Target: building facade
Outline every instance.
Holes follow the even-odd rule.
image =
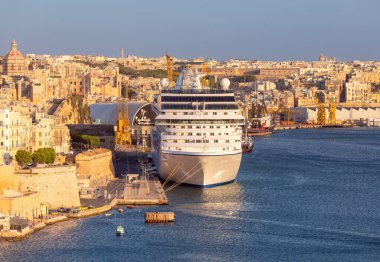
[[[368,83],[363,83],[356,81],[352,81],[354,82],[347,82],[346,85],[346,94],[345,92],[346,98],[346,102],[365,103],[369,102],[369,95],[371,91],[371,85]]]

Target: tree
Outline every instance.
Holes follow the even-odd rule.
[[[42,148],[36,151],[41,151],[44,155],[45,153],[46,158],[46,162],[45,163],[49,164],[53,164],[55,160],[56,156],[55,150],[52,148]]]
[[[39,150],[35,151],[32,155],[32,158],[33,162],[43,164],[41,163],[46,163],[47,158],[46,155],[43,151]]]
[[[16,160],[17,161],[19,165],[25,165],[31,162],[32,162],[32,158],[30,153],[28,151],[24,150],[18,150],[15,156]]]
[[[83,141],[86,144],[91,148],[97,148],[99,146],[100,142],[100,141],[99,137],[95,136],[85,135],[81,135],[80,137]]]

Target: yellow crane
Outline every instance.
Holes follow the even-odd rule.
[[[124,110],[124,118],[121,106],[121,100],[122,99],[118,100],[118,113],[117,128],[115,140],[115,145],[119,147],[122,146],[131,145],[131,144],[130,123],[128,111],[128,83],[126,83],[126,96],[124,102],[125,107]]]
[[[169,81],[169,87],[173,87],[174,86],[173,73],[173,65],[171,56],[169,55],[167,51],[166,52],[167,71],[167,77]]]
[[[326,123],[326,114],[325,107],[324,103],[320,103],[319,107],[318,105],[317,114],[317,123],[320,125],[325,125]]]
[[[336,124],[336,107],[335,103],[331,102],[329,105],[329,124]]]
[[[204,75],[209,76],[211,73],[211,69],[207,61],[202,63],[202,70],[203,74],[206,74]],[[202,80],[202,86],[209,86],[209,82],[207,78],[205,77],[203,77]]]

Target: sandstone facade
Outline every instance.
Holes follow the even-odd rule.
[[[76,207],[80,206],[79,192],[78,187],[75,166],[52,166],[50,167],[37,167],[31,168],[29,173],[18,174],[17,176],[19,191],[34,191],[39,192],[40,202],[47,204],[50,209],[54,209],[62,207]]]
[[[103,186],[107,185],[107,181],[113,180],[115,176],[114,166],[112,160],[112,153],[109,149],[99,148],[97,149],[91,150],[84,152],[78,154],[75,158],[76,165],[78,176],[78,180],[82,180],[84,186],[94,187]]]

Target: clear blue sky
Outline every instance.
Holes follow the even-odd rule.
[[[9,49],[11,40],[16,39],[22,53],[54,54],[88,54],[112,56],[119,56],[121,47],[125,48],[125,54],[132,54],[140,56],[162,56],[167,49],[173,56],[188,58],[203,56],[219,59],[238,58],[269,60],[314,60],[322,52],[329,56],[335,56],[341,60],[365,59],[380,60],[380,0],[200,0],[119,0],[24,0],[6,0],[1,2],[0,23],[0,54],[4,55]]]

